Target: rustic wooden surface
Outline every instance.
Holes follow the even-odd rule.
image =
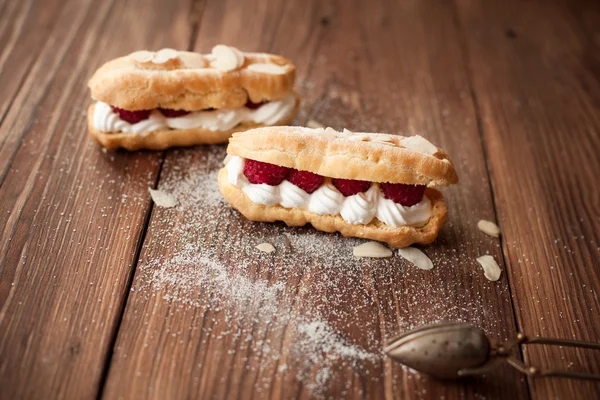
[[[557,0],[542,3],[461,1],[195,1],[4,1],[0,1],[0,388],[0,398],[446,398],[599,398],[600,385],[559,379],[529,380],[505,367],[483,378],[456,383],[438,382],[393,364],[379,353],[383,340],[420,324],[443,320],[465,320],[483,327],[494,340],[505,340],[518,330],[538,335],[595,340],[599,339],[600,195],[594,177],[600,173],[599,5],[593,2]],[[247,222],[220,200],[214,179],[224,155],[224,145],[154,152],[104,153],[86,136],[87,78],[104,61],[140,48],[176,47],[207,51],[220,41],[245,49],[280,53],[295,61],[304,102],[296,122],[301,125],[312,119],[337,128],[424,134],[449,152],[457,167],[461,185],[445,190],[451,216],[437,243],[424,249],[437,266],[429,272],[414,269],[397,257],[385,260],[354,260],[349,252],[360,241],[277,224]],[[527,345],[517,354],[529,364],[600,372],[600,353]],[[500,282],[488,282],[473,259],[485,253],[493,254],[504,270]],[[155,186],[176,194],[180,204],[172,210],[153,207],[146,188]],[[482,218],[498,221],[503,234],[500,240],[485,236],[474,227]],[[271,241],[278,251],[270,255],[256,252],[256,244]]]

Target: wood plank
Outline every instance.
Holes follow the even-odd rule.
[[[600,339],[599,268],[600,219],[597,210],[600,203],[599,192],[595,186],[600,168],[600,129],[598,65],[598,43],[592,41],[600,32],[598,25],[583,25],[568,8],[575,7],[596,19],[600,10],[598,2],[579,2],[571,6],[562,2],[542,3],[468,1],[458,4],[459,17],[465,33],[471,71],[481,113],[487,153],[503,236],[503,251],[508,261],[509,279],[517,307],[518,324],[526,334],[592,340]],[[525,360],[533,365],[600,373],[599,354],[547,346],[530,346],[525,349]],[[600,398],[600,385],[561,379],[546,379],[531,382],[533,398]]]
[[[316,398],[528,398],[526,382],[510,369],[502,369],[486,378],[465,383],[439,383],[393,364],[381,355],[381,341],[410,328],[439,320],[468,320],[481,326],[496,340],[511,337],[516,330],[506,275],[497,284],[486,281],[474,257],[490,252],[502,264],[500,243],[476,230],[479,218],[494,219],[493,202],[452,5],[433,1],[396,4],[390,1],[344,3],[344,7],[321,1],[294,3],[273,0],[269,2],[208,2],[200,28],[197,47],[205,50],[217,42],[231,43],[243,48],[280,52],[296,61],[304,104],[298,123],[305,123],[310,117],[334,127],[395,132],[422,132],[449,151],[457,165],[462,184],[446,191],[451,218],[436,244],[424,249],[437,266],[432,272],[419,271],[397,257],[386,260],[356,260],[350,253],[358,240],[317,232],[309,227],[291,229],[281,224],[250,223],[224,204],[216,190],[216,175],[224,155],[224,146],[204,147],[168,152],[158,187],[178,197],[177,209],[154,209],[120,330],[104,394],[106,398]],[[255,245],[270,241],[278,250],[272,255],[257,252]]]
[[[28,72],[38,55],[40,50],[51,36],[47,34],[54,31],[56,25],[69,20],[73,21],[81,18],[80,14],[87,9],[85,5],[74,10],[67,2],[65,9],[57,6],[58,2],[46,1],[44,7],[40,6],[41,1],[10,1],[0,4],[0,122],[1,122],[9,106]]]
[[[25,130],[24,125],[30,120],[22,119],[15,121],[15,113],[9,120],[7,113],[10,106],[14,101],[17,107],[25,101],[23,97],[16,99],[17,93],[26,93],[37,97],[42,96],[43,90],[54,77],[48,70],[56,70],[58,64],[62,62],[65,52],[74,40],[73,35],[84,20],[86,13],[91,6],[91,1],[63,1],[17,1],[9,2],[4,5],[0,14],[2,21],[0,25],[0,125],[10,125],[12,129],[1,129],[0,134],[0,185],[3,179],[22,138],[16,132]],[[36,78],[26,81],[27,76]],[[69,25],[73,29],[64,29]],[[22,90],[22,86],[28,86]]]
[[[0,352],[0,385],[3,398],[96,398],[105,372],[105,364],[110,353],[150,208],[148,188],[156,182],[162,153],[139,152],[106,154],[87,136],[86,108],[90,101],[86,83],[95,69],[109,59],[143,47],[156,48],[165,46],[186,47],[192,33],[187,20],[188,1],[169,2],[135,0],[126,2],[68,3],[60,5],[58,14],[76,17],[60,25],[37,58],[0,128],[0,137],[7,138],[0,152],[0,159],[7,171],[0,192]],[[36,5],[42,14],[54,15],[56,4],[45,2]]]

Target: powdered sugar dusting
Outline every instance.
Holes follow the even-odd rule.
[[[179,201],[175,209],[154,209],[149,232],[138,269],[132,295],[158,299],[168,304],[169,312],[204,316],[200,331],[192,331],[190,341],[210,341],[212,358],[222,358],[234,372],[255,374],[253,389],[258,396],[267,395],[278,382],[282,385],[303,388],[314,398],[327,398],[332,393],[349,397],[353,381],[359,380],[375,387],[390,378],[393,387],[403,384],[401,375],[386,377],[390,372],[383,367],[382,342],[399,333],[423,324],[445,320],[465,320],[497,330],[497,320],[481,302],[480,286],[472,286],[481,279],[473,267],[474,259],[464,254],[467,244],[443,235],[435,247],[428,248],[427,252],[436,268],[430,271],[418,270],[397,255],[384,259],[360,259],[353,256],[352,249],[366,241],[317,231],[310,227],[288,227],[281,223],[257,223],[246,220],[223,200],[217,188],[217,175],[225,155],[225,146],[177,150],[165,162],[159,189],[172,194]],[[508,288],[501,282],[482,289],[499,291],[508,302]],[[496,245],[492,238],[477,234],[482,250]],[[278,251],[271,253],[257,251],[256,246],[270,242]]]

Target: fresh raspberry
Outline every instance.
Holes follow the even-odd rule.
[[[342,179],[332,179],[333,185],[346,197],[354,195],[358,193],[365,192],[371,187],[371,183],[367,181],[356,180]]]
[[[322,184],[324,180],[322,176],[306,171],[302,171],[294,169],[292,170],[287,178],[288,181],[310,194],[319,188]]]
[[[166,117],[169,118],[174,118],[183,116],[189,114],[189,111],[172,109],[162,108],[157,109]]]
[[[279,185],[286,177],[291,169],[289,168],[263,162],[247,159],[245,163],[243,172],[250,182],[254,184],[267,184],[273,186]]]
[[[126,110],[111,106],[113,112],[117,113],[121,119],[131,124],[134,124],[141,121],[149,118],[151,110],[144,110],[132,111]]]
[[[422,185],[402,184],[382,183],[381,188],[385,198],[390,199],[404,206],[411,206],[417,204],[422,200],[426,186]]]
[[[249,100],[248,100],[244,107],[246,107],[250,109],[256,109],[260,107],[265,104],[266,104],[266,102],[254,103]]]

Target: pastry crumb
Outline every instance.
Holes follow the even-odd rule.
[[[262,243],[256,246],[257,249],[263,252],[270,253],[274,252],[276,250],[274,246],[272,244],[265,242],[266,243]]]
[[[367,242],[357,246],[353,247],[353,254],[355,257],[366,258],[384,258],[391,257],[393,253],[391,250],[378,242],[372,241],[371,242]]]
[[[405,247],[407,248],[398,249],[398,253],[405,259],[414,265],[418,268],[424,270],[430,270],[434,267],[432,262],[430,258],[424,253],[420,250],[416,248],[412,247]]]
[[[484,275],[488,280],[492,281],[496,281],[500,278],[501,270],[498,264],[495,260],[492,255],[484,255],[476,259],[478,263],[482,266],[484,271]]]
[[[157,206],[164,208],[171,208],[177,205],[177,199],[170,194],[161,190],[155,190],[149,187],[149,191],[153,201]]]
[[[312,119],[308,121],[306,125],[309,128],[316,129],[321,128],[325,128],[325,126],[317,121]]]
[[[478,229],[484,233],[490,236],[495,237],[499,237],[500,233],[500,230],[498,226],[493,222],[486,220],[480,220],[477,225]]]

